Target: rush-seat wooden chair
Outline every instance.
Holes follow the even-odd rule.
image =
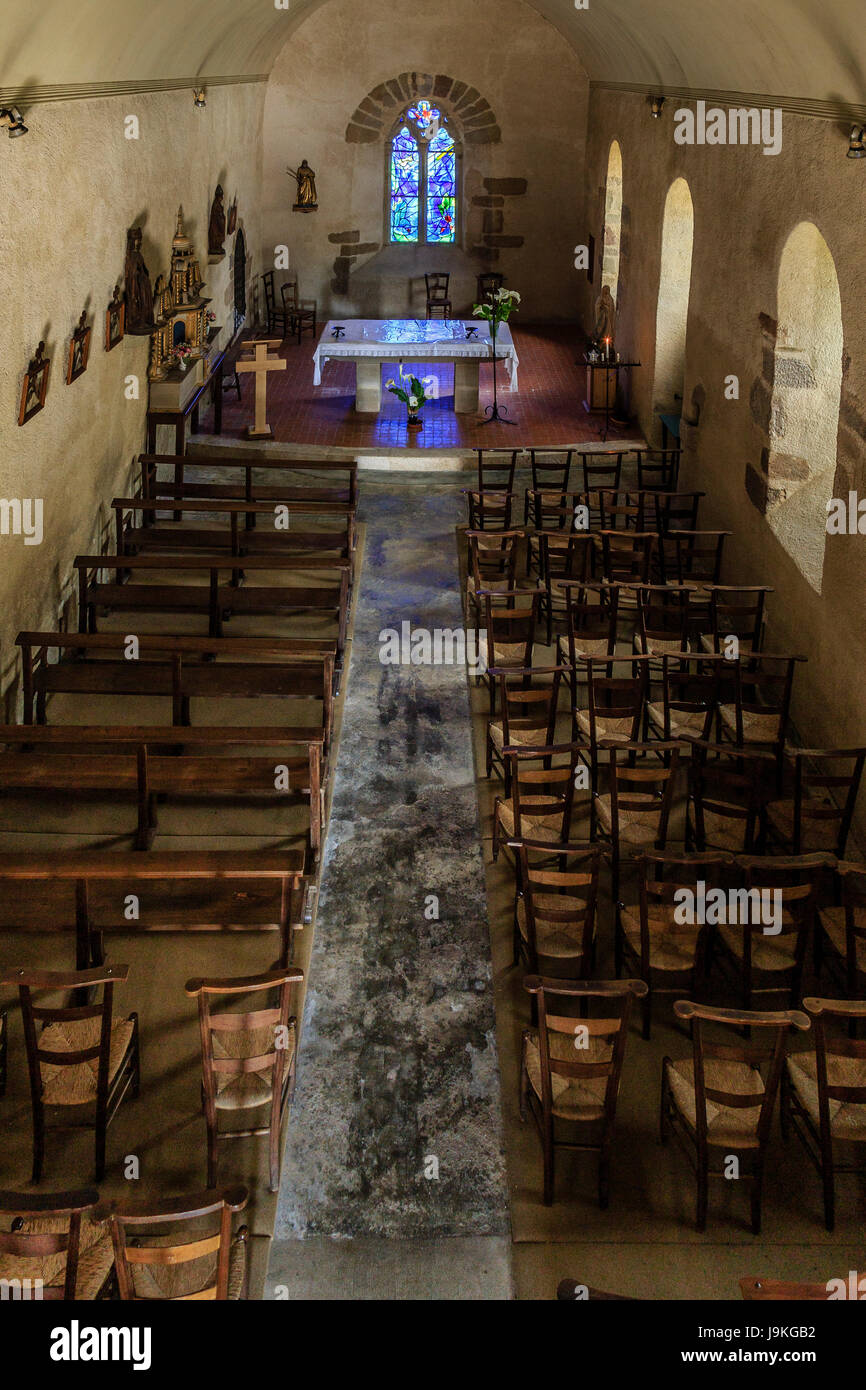
[[[281,285],[281,296],[284,315],[288,321],[290,332],[295,334],[300,345],[303,332],[309,332],[314,338],[317,330],[317,301],[312,298],[300,298],[297,277],[292,277]]]
[[[510,792],[508,797],[495,797],[493,818],[492,855],[495,862],[503,841],[529,840],[543,842],[551,847],[551,855],[569,843],[575,795],[575,781],[579,763],[586,755],[586,746],[579,742],[527,749],[514,749],[504,752],[505,780]]]
[[[535,534],[538,551],[538,583],[541,599],[539,618],[546,626],[546,641],[549,646],[553,640],[554,624],[558,633],[564,634],[568,621],[569,602],[573,588],[589,580],[592,570],[592,537],[585,533],[572,533],[568,534],[543,532]]]
[[[797,855],[814,851],[827,850],[843,860],[866,759],[866,747],[839,749],[786,748],[786,758],[793,766],[793,795],[772,801],[766,807],[768,843],[781,845],[783,852]]]
[[[845,1001],[806,997],[802,1006],[812,1021],[813,1051],[791,1053],[787,1058],[781,1093],[781,1114],[784,1133],[790,1122],[822,1180],[826,1230],[833,1231],[835,1223],[835,1173],[864,1172],[866,1165],[866,1041],[850,1038],[842,1026],[866,1019],[866,1001]],[[859,1150],[859,1162],[839,1158],[835,1147],[839,1143]]]
[[[482,589],[477,595],[479,602],[483,604],[484,626],[478,637],[478,662],[477,683],[487,683],[489,697],[489,715],[494,715],[496,708],[496,681],[490,674],[491,669],[528,671],[533,665],[533,648],[536,638],[540,599],[539,591],[516,590],[492,592]]]
[[[29,1071],[33,1122],[33,1183],[40,1182],[44,1162],[46,1129],[94,1128],[95,1138],[95,1174],[97,1183],[105,1177],[106,1130],[126,1094],[138,1097],[140,1082],[138,1016],[134,1012],[125,1018],[113,1018],[113,986],[128,981],[128,965],[104,965],[87,971],[65,972],[13,969],[2,972],[0,984],[19,989]],[[34,1004],[33,993],[72,994],[74,998],[88,997],[102,988],[102,1001],[51,1007]],[[47,1123],[47,1110],[56,1111],[64,1118]]]
[[[520,530],[492,532],[478,531],[467,531],[468,555],[467,597],[468,612],[477,631],[481,628],[484,608],[483,601],[477,596],[482,592],[508,592],[516,589],[516,572],[517,546],[523,534]]]
[[[818,914],[819,926],[815,939],[815,973],[819,974],[824,963],[829,966],[831,977],[835,979],[849,999],[866,999],[866,868],[862,865],[843,861],[836,864],[837,881],[841,886],[841,904],[821,907]]]
[[[638,902],[635,906],[616,902],[615,971],[618,979],[625,970],[644,980],[649,990],[641,1001],[643,1038],[650,1039],[652,1005],[655,994],[675,992],[681,997],[685,990],[693,997],[703,989],[708,928],[697,912],[698,881],[711,888],[720,886],[730,858],[718,854],[687,855],[646,851],[635,860],[639,870]]]
[[[555,745],[557,713],[561,680],[566,671],[565,667],[539,667],[526,670],[491,670],[489,676],[498,686],[498,717],[489,719],[486,744],[486,776],[490,777],[494,769],[501,774],[505,783],[505,794],[510,796],[509,769],[503,757],[505,748],[539,748]]]
[[[436,313],[441,313],[443,320],[451,317],[452,307],[449,290],[450,280],[450,273],[440,272],[425,273],[426,295],[426,315],[427,319],[435,318]]]
[[[514,926],[514,964],[524,963],[529,973],[536,974],[543,968],[545,978],[561,979],[588,978],[592,969],[595,941],[595,922],[600,860],[600,849],[578,845],[561,846],[553,864],[544,862],[545,853],[549,858],[550,846],[539,842],[513,842],[510,847],[515,851],[518,866]]]
[[[681,728],[678,733],[692,744],[689,765],[689,794],[686,823],[686,845],[699,851],[716,850],[734,854],[753,854],[761,846],[764,836],[764,810],[774,772],[773,757],[759,750],[714,744],[703,739],[692,738],[687,730]]]
[[[828,870],[828,860],[822,855],[783,858],[743,856],[737,860],[738,882],[730,902],[728,922],[717,926],[713,941],[713,957],[730,970],[739,988],[743,1009],[753,1009],[759,996],[766,1004],[768,995],[782,995],[790,1009],[799,1001],[802,978],[810,936],[813,930],[820,888]]]
[[[646,993],[646,985],[640,980],[566,982],[529,975],[523,985],[537,1003],[538,1026],[523,1032],[520,1092],[521,1118],[533,1117],[542,1142],[544,1174],[543,1203],[553,1204],[555,1151],[558,1147],[598,1154],[598,1196],[601,1209],[609,1205],[609,1173],[618,1095],[632,1003]],[[580,1006],[580,1016],[563,1016],[560,1009]],[[556,1134],[566,1125],[575,1137],[568,1140]]]
[[[752,654],[743,653],[739,660],[731,662],[734,675],[734,702],[723,701],[719,706],[720,732],[723,738],[735,743],[739,747],[762,747],[772,752],[776,762],[777,794],[781,794],[785,744],[788,727],[795,669],[798,662],[805,660],[802,656],[782,656],[768,653]]]
[[[791,1028],[807,1031],[811,1024],[806,1014],[797,1010],[766,1012],[711,1007],[680,999],[673,1007],[677,1017],[692,1028],[693,1057],[673,1061],[668,1055],[663,1058],[660,1109],[660,1139],[664,1145],[672,1132],[690,1163],[697,1178],[696,1230],[706,1229],[709,1178],[726,1178],[726,1161],[735,1156],[740,1164],[740,1179],[750,1186],[752,1233],[760,1234],[763,1173],[772,1115],[784,1064],[786,1039]],[[716,1041],[719,1028],[728,1034],[724,1042]],[[761,1034],[767,1041],[761,1046],[753,1034]],[[742,1029],[750,1029],[750,1039],[742,1038]],[[713,1025],[710,1035],[705,1034],[705,1025]]]
[[[110,1234],[89,1219],[97,1207],[99,1195],[95,1188],[48,1194],[0,1192],[0,1219],[4,1228],[0,1232],[0,1280],[12,1299],[91,1301],[105,1296],[110,1288],[114,1258]]]
[[[261,277],[264,283],[265,311],[268,333],[272,336],[279,327],[283,339],[287,338],[292,330],[290,326],[291,321],[288,308],[283,304],[282,308],[277,308],[275,286],[275,273],[272,269],[263,273]]]
[[[573,452],[571,449],[530,449],[531,489],[526,490],[524,508],[524,524],[528,523],[531,506],[531,496],[537,496],[545,492],[567,493]]]
[[[179,1301],[232,1300],[248,1297],[247,1226],[242,1226],[233,1237],[233,1216],[245,1208],[249,1196],[246,1187],[238,1186],[219,1191],[213,1190],[161,1201],[107,1204],[100,1212],[101,1220],[110,1226],[119,1294],[122,1301],[154,1300]]]
[[[293,989],[304,980],[302,970],[292,967],[247,977],[192,979],[185,985],[186,996],[198,999],[202,1057],[202,1103],[207,1129],[207,1187],[217,1186],[217,1152],[219,1140],[268,1135],[270,1190],[275,1193],[279,1188],[281,1126],[293,1095],[296,1071],[296,1018],[289,1015]],[[243,1130],[219,1128],[219,1114],[268,1107],[268,1124]],[[226,1001],[250,994],[276,996],[276,1003],[265,1002],[265,1007],[244,1012],[214,1011],[214,1004],[224,1005]]]
[[[665,850],[679,767],[680,746],[674,743],[650,745],[634,742],[615,745],[605,742],[601,746],[608,758],[608,788],[606,792],[592,792],[591,839],[598,837],[610,844],[611,886],[614,903],[620,901],[620,877],[623,860],[634,860],[642,852],[650,849]],[[651,750],[658,750],[665,756],[661,765]]]

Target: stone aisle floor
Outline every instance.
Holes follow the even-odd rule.
[[[290,1123],[266,1297],[510,1297],[509,1226],[484,874],[465,666],[393,666],[380,662],[380,632],[388,628],[461,629],[463,620],[455,536],[464,508],[459,486],[365,478],[361,515],[367,527],[366,562],[356,610],[354,641],[301,1043],[298,1085]]]

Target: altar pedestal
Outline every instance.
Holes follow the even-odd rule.
[[[382,362],[377,358],[371,359],[358,359],[356,363],[356,396],[355,407],[356,411],[378,414],[381,408],[381,384]]]
[[[454,407],[455,413],[477,413],[479,409],[479,392],[480,362],[476,360],[456,360],[454,367]]]

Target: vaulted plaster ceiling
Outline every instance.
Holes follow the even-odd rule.
[[[580,10],[573,0],[526,0],[560,31],[577,53],[592,81],[653,89],[761,93],[816,101],[860,105],[866,101],[866,27],[863,23],[863,0],[634,0],[591,0]],[[66,95],[75,86],[105,89],[168,84],[198,76],[205,79],[266,75],[296,28],[320,9],[326,11],[328,0],[287,0],[288,9],[277,9],[275,0],[73,0],[8,0],[3,20],[0,59],[0,91]],[[430,54],[435,53],[435,6],[414,11],[419,24],[429,24]],[[364,0],[357,0],[358,24],[363,24]],[[507,32],[491,36],[492,42],[508,43]]]

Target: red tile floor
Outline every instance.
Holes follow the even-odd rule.
[[[437,375],[440,397],[423,408],[423,428],[409,436],[404,405],[383,388],[382,409],[377,417],[354,411],[354,364],[330,362],[323,369],[323,386],[312,386],[314,339],[307,334],[299,346],[295,340],[284,342],[278,352],[288,363],[285,371],[268,374],[268,418],[276,442],[388,452],[405,448],[433,450],[508,446],[519,442],[521,448],[599,443],[604,419],[586,414],[581,403],[585,395],[585,371],[577,362],[584,340],[575,326],[548,325],[512,329],[520,363],[518,392],[507,390],[505,369],[499,366],[499,398],[515,425],[481,424],[484,408],[492,402],[492,368],[481,366],[481,407],[478,416],[453,413],[453,366],[432,363],[413,367],[417,376]],[[242,402],[231,389],[224,392],[223,432],[226,437],[243,438],[252,418],[253,384],[249,375],[241,378]],[[643,438],[636,428],[611,427],[609,439]],[[383,382],[398,374],[397,364],[382,363]],[[213,425],[211,407],[202,412],[201,430],[209,431]]]

